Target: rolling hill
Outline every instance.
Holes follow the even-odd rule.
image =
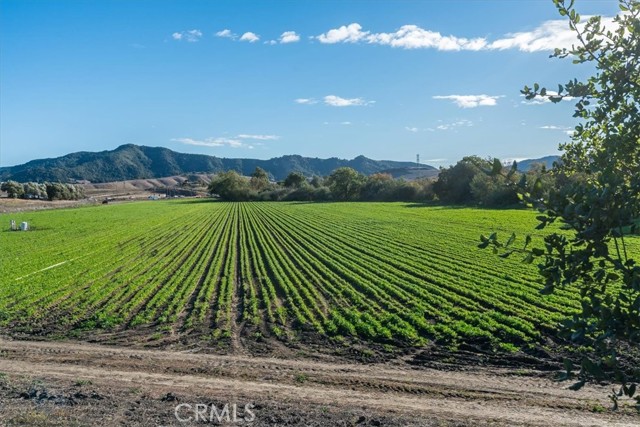
[[[529,170],[535,164],[542,164],[548,169],[552,169],[555,162],[559,161],[560,156],[556,155],[547,156],[540,158],[523,160],[517,163],[518,170],[525,172]]]
[[[21,165],[0,168],[0,181],[13,180],[21,182],[34,182],[55,181],[66,182],[76,180],[85,180],[93,182],[103,182],[157,178],[194,173],[214,173],[229,170],[235,170],[244,175],[249,175],[258,167],[265,169],[275,180],[283,180],[291,171],[299,171],[308,176],[317,175],[324,176],[329,174],[338,167],[350,167],[366,175],[389,170],[415,167],[415,162],[379,161],[360,156],[350,160],[335,158],[323,159],[289,155],[265,160],[238,158],[222,158],[208,155],[179,153],[166,148],[141,146],[130,144],[125,144],[111,151],[93,152],[76,152],[58,158],[34,160]],[[422,169],[432,170],[437,174],[437,169],[423,164]]]

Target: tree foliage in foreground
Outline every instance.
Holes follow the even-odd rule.
[[[527,236],[524,249],[513,249],[514,236],[503,244],[494,235],[482,238],[481,247],[492,247],[506,256],[514,252],[525,252],[527,262],[539,261],[538,265],[544,284],[543,294],[551,294],[559,287],[575,286],[580,294],[582,311],[561,324],[564,334],[574,342],[593,350],[583,357],[577,374],[572,373],[573,365],[567,361],[565,378],[579,378],[573,388],[579,388],[588,380],[611,380],[622,385],[611,397],[616,408],[619,396],[634,397],[640,408],[640,398],[635,390],[640,379],[640,368],[636,365],[640,346],[640,264],[628,253],[628,234],[637,232],[640,213],[640,3],[636,0],[618,0],[621,12],[606,29],[599,17],[593,17],[583,24],[571,1],[553,0],[559,12],[568,18],[570,28],[577,34],[578,44],[569,49],[556,49],[552,57],[565,58],[570,56],[575,64],[590,63],[595,65],[596,73],[585,81],[572,80],[552,92],[537,84],[521,90],[526,99],[545,98],[555,103],[569,97],[577,99],[574,117],[579,119],[571,142],[560,146],[563,153],[560,166],[553,171],[556,180],[565,184],[542,199],[524,190],[520,195],[527,203],[540,209],[538,230],[552,223],[559,223],[569,232],[554,232],[544,237],[544,248],[530,248],[531,238]]]

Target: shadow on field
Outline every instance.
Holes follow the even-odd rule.
[[[409,208],[440,208],[444,210],[452,210],[475,209],[498,211],[521,210],[526,210],[527,208],[521,205],[493,206],[465,205],[448,205],[440,203],[430,202],[426,202],[422,203],[418,202],[412,202],[404,205],[404,207]]]
[[[175,201],[180,203],[181,204],[200,204],[215,203],[219,203],[223,201],[219,199],[209,198],[199,198],[197,199],[193,198],[195,199],[183,199],[171,200],[172,202]]]

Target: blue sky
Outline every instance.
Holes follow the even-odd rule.
[[[374,159],[413,160],[419,153],[423,162],[438,166],[453,163],[465,155],[529,158],[557,153],[558,143],[568,140],[567,133],[576,123],[572,116],[572,104],[525,103],[518,90],[536,81],[553,88],[572,77],[583,78],[594,70],[549,57],[551,47],[571,44],[570,35],[550,0],[352,1],[125,1],[1,0],[0,5],[0,166],[18,164],[37,158],[54,157],[77,151],[106,151],[126,143],[167,147],[177,151],[229,157],[269,158],[287,154],[310,156],[352,158],[361,154]],[[576,1],[580,13],[612,17],[617,13],[617,1]]]

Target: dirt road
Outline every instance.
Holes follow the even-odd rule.
[[[638,425],[640,418],[629,406],[616,413],[610,411],[606,395],[608,388],[586,387],[578,392],[572,392],[535,372],[480,369],[469,371],[443,371],[390,363],[365,365],[236,356],[223,356],[170,351],[126,349],[79,343],[16,341],[0,339],[0,423],[7,425],[41,424],[52,425],[195,425],[195,421],[180,423],[176,417],[176,406],[182,404],[177,415],[182,419],[193,418],[195,413],[190,411],[197,403],[216,406],[253,404],[254,422],[248,423],[241,418],[237,422],[246,425],[476,425],[613,426]]]

